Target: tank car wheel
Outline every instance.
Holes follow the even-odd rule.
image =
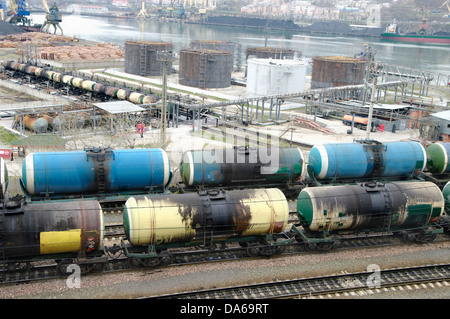
[[[138,258],[134,258],[132,257],[127,260],[128,267],[129,266],[131,268],[137,268],[141,267],[142,263],[141,265],[141,260]]]
[[[248,256],[253,257],[259,256],[261,253],[260,245],[261,244],[253,242],[255,243],[249,243],[247,248],[247,252]]]
[[[69,265],[72,264],[72,261],[68,260],[62,260],[57,263],[56,271],[57,269],[57,274],[62,275],[62,276],[67,275],[68,272],[67,271]]]
[[[313,243],[309,243],[305,244],[305,250],[308,251],[315,251],[317,248],[317,244]]]
[[[402,238],[405,243],[413,243],[415,240],[415,236],[412,234],[410,234],[406,232],[405,231],[402,235]]]

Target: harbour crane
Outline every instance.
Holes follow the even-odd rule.
[[[440,7],[441,9],[445,4],[449,13],[446,15],[444,15],[444,17],[449,18],[450,16],[450,7],[449,2],[448,0],[444,2]]]
[[[61,35],[63,35],[63,31],[62,28],[59,23],[62,22],[62,16],[55,2],[51,8],[48,7],[46,0],[42,0],[46,14],[46,19],[40,30],[41,30],[42,33],[45,28],[45,32],[48,33],[49,27],[53,25],[54,29],[54,33],[55,35],[58,27],[61,31]]]
[[[25,26],[26,25],[30,26],[30,19],[27,17],[30,16],[30,11],[27,4],[25,0],[9,0],[10,7],[13,14],[10,18],[6,20],[16,25],[20,23],[21,23]]]
[[[149,15],[146,10],[145,5],[145,0],[142,0],[142,6],[140,11],[137,16],[137,18],[143,18],[145,19],[149,17]]]

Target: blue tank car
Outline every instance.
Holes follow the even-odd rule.
[[[362,178],[385,177],[397,177],[414,176],[419,174],[424,170],[426,163],[426,153],[424,148],[420,143],[411,141],[401,142],[388,142],[382,143],[374,141],[359,141],[355,143],[331,144],[316,145],[312,148],[309,155],[308,168],[308,173],[318,180],[347,179]]]
[[[33,153],[27,155],[22,166],[22,184],[29,195],[40,196],[52,196],[60,194],[100,194],[115,193],[158,192],[164,192],[171,181],[169,158],[163,149],[141,149],[113,150],[109,148],[90,148],[83,151],[53,152]]]

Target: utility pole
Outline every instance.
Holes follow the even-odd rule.
[[[164,147],[166,140],[166,126],[167,126],[166,122],[167,104],[166,100],[167,90],[167,72],[168,62],[174,61],[174,56],[172,51],[157,51],[157,60],[162,62],[163,72],[163,76],[162,80],[163,82],[162,95],[161,118],[161,126],[160,135],[161,147]]]

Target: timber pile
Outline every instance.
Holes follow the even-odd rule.
[[[113,59],[124,58],[124,50],[113,45],[102,43],[96,43],[88,45],[81,44],[77,42],[73,42],[73,38],[64,36],[35,32],[30,32],[26,33],[9,35],[0,38],[0,48],[17,48],[16,53],[20,55],[23,48],[30,44],[37,46],[38,58],[42,59],[59,61],[66,60],[94,60]]]

